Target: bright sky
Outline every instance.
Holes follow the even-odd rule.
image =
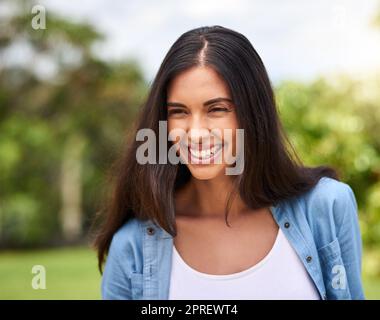
[[[196,0],[186,1],[164,0],[142,0],[138,1],[112,0],[84,0],[78,1],[42,0],[38,3],[45,5],[47,13],[52,10],[76,21],[89,21],[105,34],[107,39],[104,43],[96,47],[101,57],[109,59],[120,59],[134,57],[140,62],[148,80],[152,80],[164,56],[174,41],[183,33],[195,27],[218,24],[235,30],[243,34],[249,39],[264,61],[270,77],[275,82],[285,79],[309,80],[321,74],[328,74],[342,72],[354,75],[359,75],[380,69],[380,25],[377,29],[371,24],[376,13],[380,12],[380,0],[339,0],[331,1],[325,0],[315,1],[289,0],[285,2],[277,0],[256,1],[248,0]]]

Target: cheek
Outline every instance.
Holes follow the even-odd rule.
[[[170,130],[181,129],[185,129],[186,127],[186,121],[177,119],[168,119],[167,122],[168,132],[172,131]]]
[[[186,124],[184,120],[170,119],[171,120],[167,120],[167,128],[168,140],[169,138],[171,144],[176,144],[176,149],[178,150],[179,148],[179,144],[178,144],[182,139],[182,142],[186,140]]]
[[[239,127],[239,126],[235,113],[230,115],[230,116],[223,119],[220,119],[219,123],[215,126],[223,132],[223,139],[227,146],[227,152],[231,152],[231,155],[234,156],[236,155],[236,151],[238,147],[237,137],[237,133],[236,131]]]
[[[235,115],[234,114],[230,115],[230,116],[213,120],[210,124],[210,129],[216,129],[216,131],[221,133],[223,139],[228,138],[227,140],[232,140],[232,145],[234,144],[235,140],[236,133],[236,129],[238,129],[238,122]]]
[[[231,112],[226,115],[226,116],[218,118],[212,119],[211,119],[209,123],[211,128],[212,127],[222,129],[231,129],[233,130],[238,128],[238,121],[235,112]]]
[[[172,120],[167,120],[167,127],[169,133],[174,127],[174,124]]]

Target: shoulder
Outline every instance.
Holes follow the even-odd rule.
[[[344,225],[357,218],[357,205],[354,193],[350,186],[346,183],[327,177],[322,177],[316,185],[309,191],[297,197],[297,205],[304,213],[311,229],[319,234],[329,232],[337,234]]]
[[[138,241],[141,236],[141,224],[142,222],[138,219],[134,217],[132,218],[131,218],[122,225],[115,233],[112,240],[115,244],[115,246],[123,246],[127,244],[130,244],[131,242]]]
[[[125,266],[129,266],[131,268],[138,268],[138,262],[142,256],[142,234],[141,230],[143,222],[136,218],[131,218],[121,226],[115,233],[112,238],[107,259],[112,259],[116,260],[120,262]]]
[[[316,185],[312,189],[300,196],[298,200],[308,209],[315,208],[314,212],[320,212],[321,209],[325,212],[333,209],[335,215],[337,219],[344,217],[344,208],[348,205],[356,204],[355,196],[350,186],[346,183],[327,177],[322,177]]]
[[[354,196],[353,192],[350,186],[346,183],[327,177],[322,177],[316,185],[312,189],[300,196],[300,199],[306,202],[311,203],[314,205],[322,206],[326,205],[337,204],[348,201],[352,201]]]

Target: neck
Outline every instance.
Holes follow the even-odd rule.
[[[189,181],[188,187],[188,199],[187,203],[191,203],[191,211],[195,213],[197,216],[218,217],[224,218],[225,211],[230,194],[234,191],[233,178],[230,176],[223,175],[210,180],[200,180],[193,178]],[[231,216],[238,215],[248,208],[237,193],[232,199],[229,215]],[[186,209],[189,209],[188,205]]]

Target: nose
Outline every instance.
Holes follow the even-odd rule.
[[[198,116],[194,115],[190,124],[189,127],[188,133],[189,143],[196,144],[201,144],[206,142],[209,138],[210,132],[206,121],[200,116]]]
[[[206,144],[209,140],[210,133],[208,129],[206,128],[191,128],[188,133],[189,143],[192,144],[198,145],[199,144]]]

